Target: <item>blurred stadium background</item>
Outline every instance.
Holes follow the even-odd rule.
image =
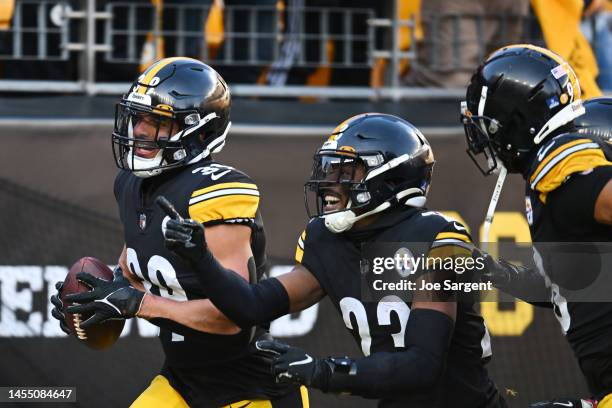
[[[125,407],[143,390],[162,364],[155,328],[141,321],[128,325],[123,338],[109,351],[93,352],[64,337],[50,315],[49,294],[75,259],[90,254],[113,265],[123,243],[111,186],[115,173],[110,142],[115,102],[141,70],[158,58],[179,55],[196,57],[215,67],[230,84],[234,98],[230,139],[219,159],[246,171],[260,185],[272,275],[282,273],[291,264],[296,240],[307,221],[302,200],[302,186],[309,174],[312,154],[337,123],[354,114],[375,111],[397,114],[417,124],[432,143],[437,161],[428,207],[461,216],[477,240],[494,181],[483,178],[466,157],[458,105],[472,70],[487,53],[507,43],[526,42],[547,46],[573,62],[588,98],[612,89],[612,4],[606,1],[556,0],[452,0],[327,0],[194,0],[106,1],[0,0],[0,343],[0,386],[75,385],[80,407]],[[585,385],[551,312],[500,297],[501,302],[480,305],[492,335],[494,355],[489,365],[491,375],[507,396],[511,407],[525,407],[529,401],[567,395],[587,395]],[[272,333],[319,355],[358,355],[357,349],[331,305],[325,301],[307,311],[272,322]],[[492,234],[498,239],[529,240],[528,228],[523,215],[522,181],[514,177],[506,188]],[[372,407],[372,401],[313,393],[312,407]]]

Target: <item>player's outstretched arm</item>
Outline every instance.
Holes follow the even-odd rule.
[[[277,279],[273,278],[264,280],[256,284],[250,284],[247,279],[248,274],[239,271],[248,271],[248,265],[253,263],[250,253],[250,241],[245,239],[245,245],[235,245],[240,242],[239,231],[247,232],[247,227],[221,225],[209,228],[204,233],[204,226],[190,219],[183,219],[166,199],[161,198],[156,201],[171,218],[167,223],[164,235],[166,246],[197,270],[200,283],[206,288],[207,294],[216,307],[240,327],[247,328],[257,324],[265,323],[288,313],[305,309],[322,298],[324,294],[317,280],[304,266],[298,265],[290,272]],[[235,256],[237,252],[244,256]]]
[[[419,291],[413,299],[405,333],[405,349],[401,351],[376,353],[361,359],[341,358],[333,358],[321,359],[310,356],[303,350],[279,342],[261,341],[256,344],[260,350],[268,352],[273,359],[273,367],[274,373],[279,381],[297,383],[320,389],[325,392],[348,393],[370,398],[379,398],[406,394],[418,389],[430,387],[436,384],[442,374],[453,332],[457,306],[454,295],[443,290],[435,291]],[[437,282],[447,278],[455,272],[425,270],[421,272],[420,279],[430,282]],[[433,256],[442,255],[455,255],[452,251],[448,254],[429,253]],[[421,287],[420,281],[416,287]]]
[[[195,330],[208,333],[215,334],[231,335],[240,332],[240,328],[237,326],[215,307],[210,300],[206,299],[191,300],[185,301],[177,301],[148,293],[145,296],[137,316],[149,320],[156,318],[162,318],[174,321]],[[145,290],[143,283],[138,277],[131,273],[127,263],[127,252],[125,244],[118,261],[118,264],[123,272],[123,276],[127,279],[134,288],[144,292]]]
[[[210,300],[206,299],[202,299],[183,301],[177,301],[149,294],[147,294],[144,299],[141,309],[137,316],[146,319],[162,318],[174,321],[195,330],[213,334],[231,335],[239,333],[241,329],[216,308]]]
[[[261,350],[269,353],[273,358],[273,372],[279,381],[297,383],[320,389],[324,392],[347,393],[370,398],[380,398],[409,393],[414,390],[435,385],[442,373],[454,326],[454,317],[456,310],[456,302],[415,302],[406,327],[406,350],[399,352],[386,352],[376,353],[364,358],[357,359],[345,358],[332,358],[320,359],[311,356],[299,348],[275,341],[258,341],[256,345]]]

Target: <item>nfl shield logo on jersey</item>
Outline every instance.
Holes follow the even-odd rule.
[[[141,213],[139,217],[139,225],[140,229],[145,229],[146,227],[146,215],[145,213]]]

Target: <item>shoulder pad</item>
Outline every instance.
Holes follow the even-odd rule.
[[[434,227],[437,232],[432,243],[432,248],[440,246],[454,245],[471,248],[473,246],[471,237],[466,228],[463,224],[452,217],[435,211],[428,211],[421,213],[421,217],[427,217],[431,222],[437,223]]]
[[[295,260],[297,263],[301,263],[304,253],[304,242],[306,238],[306,228],[302,233],[298,239],[298,241],[296,247],[295,256]]]
[[[256,215],[259,203],[259,191],[257,185],[245,174],[231,167],[213,163],[206,166],[200,166],[193,169],[192,173],[202,177],[197,186],[191,194],[189,201],[189,217],[201,223],[217,221],[234,222],[253,220]]]
[[[298,240],[296,247],[295,256],[295,260],[297,263],[301,263],[304,253],[306,240],[316,239],[323,232],[327,231],[323,221],[321,218],[314,218],[309,221],[306,227],[301,234]],[[321,228],[326,229],[322,232]]]
[[[555,137],[543,145],[537,153],[528,175],[529,188],[540,193],[540,199],[546,203],[546,195],[561,185],[571,174],[582,172],[599,166],[612,165],[606,158],[604,151],[598,141],[588,136],[577,134],[564,134]]]
[[[451,245],[458,246],[471,250],[473,248],[472,239],[465,226],[458,221],[452,220],[445,225],[437,234],[432,244],[432,248]]]

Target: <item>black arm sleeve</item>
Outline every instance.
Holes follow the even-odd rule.
[[[216,260],[210,251],[206,251],[205,255],[195,267],[202,272],[197,274],[199,280],[206,289],[206,293],[215,306],[237,325],[242,328],[249,328],[255,325],[266,323],[279,317],[289,313],[289,298],[287,292],[281,282],[274,278],[266,279],[256,284],[251,284],[241,277],[238,273],[224,267]]]
[[[454,323],[450,317],[439,311],[428,309],[416,309],[411,311],[406,328],[406,350],[399,352],[382,352],[373,354],[365,358],[354,360],[350,373],[342,373],[334,372],[330,378],[328,391],[335,392],[346,392],[370,398],[378,398],[403,394],[418,389],[431,387],[435,385],[444,371],[446,357],[453,333]]]
[[[554,222],[559,228],[579,234],[587,234],[594,227],[598,225],[594,218],[595,205],[598,197],[604,187],[612,178],[612,166],[604,166],[595,168],[592,172],[586,174],[574,174],[561,186],[556,190],[549,194],[549,198]]]

